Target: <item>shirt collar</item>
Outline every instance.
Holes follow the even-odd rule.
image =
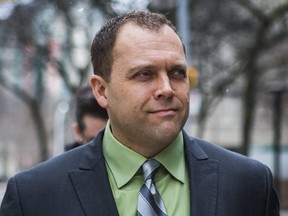
[[[124,145],[119,142],[113,135],[110,128],[110,123],[108,120],[104,134],[103,141],[103,151],[105,159],[110,170],[116,182],[118,188],[120,188],[130,181],[131,179],[137,172],[141,166],[146,160],[146,158],[128,148]],[[181,182],[184,183],[185,177],[185,169],[184,148],[183,137],[182,133],[180,133],[173,142],[157,155],[154,158],[160,162],[168,171],[174,177]]]
[[[160,162],[169,172],[174,177],[181,182],[184,183],[185,179],[185,167],[184,146],[183,135],[181,131],[176,138],[176,139],[162,151],[157,155],[154,158]]]

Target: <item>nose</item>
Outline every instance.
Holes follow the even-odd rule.
[[[163,75],[158,78],[157,81],[156,85],[157,85],[156,89],[154,93],[154,97],[155,99],[168,98],[172,97],[175,93],[171,85],[169,77],[167,75]]]

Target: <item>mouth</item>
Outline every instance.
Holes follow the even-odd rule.
[[[154,114],[162,116],[173,115],[177,112],[177,109],[170,108],[172,109],[164,109],[154,110],[149,112],[150,114]]]

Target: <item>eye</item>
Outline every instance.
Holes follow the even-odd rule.
[[[187,75],[186,70],[184,69],[174,69],[170,72],[169,73],[169,77],[171,77],[171,78],[179,80],[186,79]]]
[[[135,73],[132,77],[132,78],[137,80],[140,81],[146,81],[152,78],[153,74],[149,71],[142,71]]]

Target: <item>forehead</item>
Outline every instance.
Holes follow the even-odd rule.
[[[120,51],[119,48],[127,49],[125,48],[125,45],[129,46],[129,48],[133,48],[137,49],[137,47],[145,48],[146,44],[158,46],[162,49],[166,47],[167,49],[171,49],[171,46],[175,48],[180,49],[184,54],[184,48],[181,40],[172,28],[167,25],[163,25],[163,26],[156,30],[152,30],[145,27],[141,27],[134,23],[128,22],[121,27],[118,32],[113,51]],[[169,44],[169,46],[165,46]]]

